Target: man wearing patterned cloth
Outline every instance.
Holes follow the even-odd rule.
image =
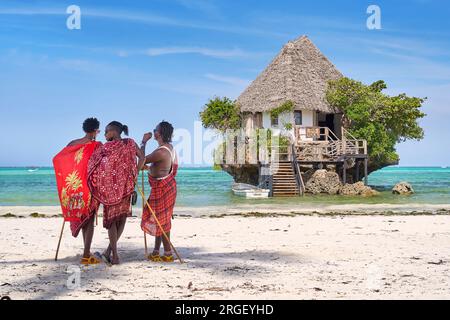
[[[146,156],[145,161],[146,164],[150,163],[149,174],[149,181],[151,188],[151,193],[148,200],[149,205],[153,210],[162,228],[162,230],[146,205],[142,218],[141,227],[143,231],[151,235],[155,236],[155,246],[153,252],[148,259],[155,262],[173,262],[174,260],[170,243],[163,235],[163,231],[170,239],[171,221],[177,193],[177,187],[175,177],[177,173],[178,165],[177,157],[172,144],[173,127],[170,123],[163,121],[157,125],[153,132],[159,147],[149,155]],[[146,144],[152,137],[151,132],[144,135],[141,146],[141,150],[144,154]],[[160,257],[160,252],[161,240],[164,248],[164,255]]]
[[[108,263],[115,264],[119,264],[119,258],[117,248],[117,243],[124,230],[127,216],[131,216],[131,197],[134,191],[138,171],[143,167],[145,158],[137,144],[131,139],[122,139],[121,134],[128,135],[128,127],[116,121],[112,121],[106,128],[105,137],[108,142],[94,152],[89,162],[88,175],[88,184],[94,198],[104,205],[103,218],[103,225],[108,231],[110,242],[109,246],[102,255],[103,260]],[[136,162],[136,156],[139,160],[138,165]]]

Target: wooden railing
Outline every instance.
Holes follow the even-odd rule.
[[[346,156],[367,155],[367,140],[357,139],[346,130],[342,129],[341,135],[342,139],[338,139],[334,133],[329,128],[323,127],[301,127],[296,129],[296,139],[295,144],[298,160],[303,161],[312,161],[316,162],[327,161],[337,161]],[[301,134],[301,128],[303,133],[310,133],[303,136]]]
[[[298,158],[296,152],[295,147],[292,143],[291,148],[292,160],[292,164],[293,166],[297,184],[299,191],[299,195],[303,195],[305,191],[305,187],[303,179],[301,173],[300,166],[298,162]]]
[[[327,127],[309,126],[305,127],[301,126],[297,126],[295,129],[295,136],[297,141],[333,141],[338,139],[334,132]]]
[[[341,128],[341,134],[344,148],[343,153],[346,154],[362,154],[366,155],[367,153],[367,141],[362,139],[356,139],[349,131],[344,128]]]
[[[269,164],[274,161],[292,161],[292,150],[294,150],[296,156],[299,161],[311,161],[315,162],[326,161],[339,161],[346,156],[350,156],[367,155],[367,140],[357,139],[352,134],[343,128],[341,132],[341,140],[336,136],[333,131],[326,127],[295,127],[295,140],[281,148],[277,145],[268,142],[269,137],[263,138],[256,136],[248,137],[243,132],[241,136],[227,138],[224,143],[220,147],[221,151],[214,156],[217,164]],[[293,143],[293,149],[289,146]]]

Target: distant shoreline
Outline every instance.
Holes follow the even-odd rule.
[[[174,217],[197,218],[201,217],[208,218],[220,218],[228,216],[259,217],[296,216],[300,216],[304,215],[309,216],[313,215],[326,216],[352,216],[371,215],[375,216],[380,215],[450,215],[450,204],[353,204],[331,205],[283,205],[277,204],[269,205],[265,204],[257,205],[251,205],[208,206],[196,207],[185,207],[179,206],[175,208]],[[20,218],[33,216],[36,217],[61,217],[61,211],[59,206],[0,206],[0,218],[11,218],[15,217]],[[138,208],[133,208],[134,215],[139,217],[142,211]],[[102,209],[99,210],[101,215]]]

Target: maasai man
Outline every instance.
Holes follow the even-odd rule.
[[[157,125],[153,132],[154,137],[158,144],[158,148],[145,158],[145,164],[152,164],[149,168],[149,181],[151,188],[151,193],[148,200],[149,204],[154,211],[157,218],[168,238],[170,238],[171,222],[174,207],[176,199],[177,187],[175,178],[178,166],[177,157],[174,149],[171,143],[174,128],[170,123],[163,121]],[[163,235],[162,231],[148,207],[145,207],[142,218],[141,227],[143,231],[151,235],[155,236],[155,246],[153,252],[147,259],[157,262],[173,262],[174,258],[171,249],[170,243]],[[144,135],[141,146],[141,150],[145,153],[145,148],[146,144],[152,137],[151,132]],[[164,255],[160,257],[160,251],[161,241],[163,242],[164,250]]]
[[[107,142],[100,148],[95,151],[90,160],[88,174],[88,183],[93,196],[104,205],[103,218],[103,225],[108,231],[110,243],[108,247],[101,256],[105,262],[112,264],[119,264],[119,258],[117,248],[117,243],[124,230],[127,216],[131,216],[131,197],[134,191],[138,171],[143,167],[145,158],[138,145],[131,139],[122,139],[121,134],[128,135],[128,127],[116,121],[112,121],[105,129],[105,135]],[[136,157],[140,160],[137,165]]]
[[[71,233],[76,238],[82,229],[84,245],[84,250],[81,264],[96,264],[102,262],[92,255],[90,251],[94,230],[94,219],[99,207],[99,202],[91,196],[87,182],[88,162],[95,150],[101,147],[101,143],[95,141],[99,131],[99,121],[95,118],[88,118],[83,122],[84,137],[70,142],[67,147],[55,156],[53,160],[54,168],[57,181],[57,186],[63,214],[65,220],[70,222]]]

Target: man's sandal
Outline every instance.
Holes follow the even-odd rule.
[[[147,257],[148,259],[149,260],[153,262],[161,262],[163,261],[160,255],[158,254],[152,254]]]
[[[82,258],[80,262],[80,264],[85,265],[95,265],[101,263],[101,260],[100,260],[93,256],[88,257],[90,258]]]
[[[94,255],[97,259],[102,260],[106,265],[110,266],[112,265],[110,259],[104,254],[99,252],[95,252]]]
[[[160,257],[160,258],[162,262],[170,263],[174,262],[174,258],[173,255],[164,255]]]

